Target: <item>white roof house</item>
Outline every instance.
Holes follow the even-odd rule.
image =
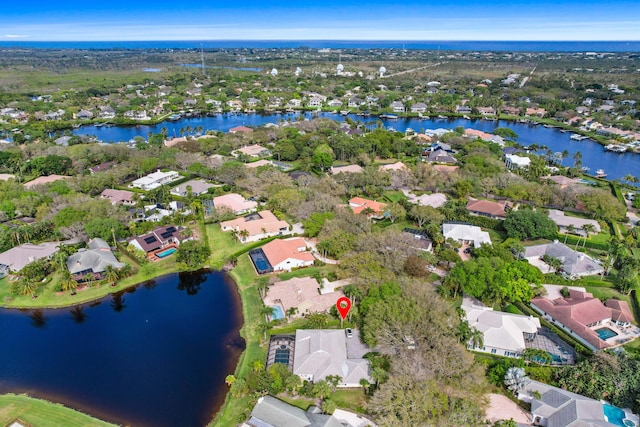
[[[523,168],[528,168],[532,160],[528,157],[520,156],[513,154],[506,154],[505,157],[505,164],[508,169],[513,170]]]
[[[356,340],[358,337],[347,338],[344,330],[308,330],[298,329],[296,332],[293,373],[305,380],[313,382],[323,380],[329,375],[339,375],[343,380],[337,387],[359,387],[361,378],[371,381],[369,374],[369,362],[365,359],[348,357],[347,339]]]
[[[459,242],[472,244],[475,247],[479,247],[483,244],[487,244],[492,245],[489,232],[482,231],[480,227],[461,223],[443,223],[442,228],[442,232],[445,238],[446,239],[450,238]]]
[[[564,212],[559,210],[554,209],[550,209],[548,214],[549,218],[557,224],[561,231],[566,231],[569,226],[574,226],[574,233],[577,234],[585,235],[585,231],[581,228],[586,224],[591,224],[593,227],[593,232],[598,234],[601,230],[600,224],[595,220],[576,217],[570,216],[566,216]]]
[[[468,298],[464,298],[461,308],[465,311],[465,317],[470,327],[474,328],[483,334],[483,347],[475,347],[469,343],[469,349],[510,357],[520,357],[526,348],[525,341],[534,338],[541,326],[538,318],[533,316],[527,316],[495,311],[490,307],[484,306]]]
[[[601,274],[604,270],[601,264],[597,261],[585,254],[572,249],[560,242],[556,241],[546,244],[536,245],[525,247],[524,258],[530,263],[545,273],[551,272],[552,268],[543,261],[541,257],[546,256],[557,259],[562,263],[561,268],[563,274],[568,277],[575,278],[583,276],[596,275]]]
[[[170,192],[171,194],[184,197],[188,195],[190,186],[191,191],[193,195],[202,195],[207,193],[209,189],[215,187],[214,185],[200,179],[195,179],[181,184],[171,189]]]
[[[132,182],[131,186],[145,190],[152,190],[159,187],[164,184],[174,181],[180,178],[179,173],[175,171],[163,172],[159,170],[141,178],[137,179]]]

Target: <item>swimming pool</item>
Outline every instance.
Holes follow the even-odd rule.
[[[269,273],[273,271],[273,269],[262,249],[258,248],[259,249],[254,249],[249,252],[249,255],[259,275],[260,274]]]
[[[603,406],[604,413],[606,418],[609,423],[622,427],[634,427],[635,423],[627,419],[625,412],[621,409],[615,406],[605,403]]]
[[[618,334],[614,331],[609,328],[604,327],[596,330],[595,331],[598,335],[601,340],[606,340],[613,337],[617,336]]]
[[[163,258],[169,256],[177,251],[177,249],[172,247],[166,250],[156,253],[156,256],[160,258]]]
[[[274,309],[272,314],[271,317],[272,320],[283,319],[284,317],[284,313],[281,307],[276,305],[270,307]]]

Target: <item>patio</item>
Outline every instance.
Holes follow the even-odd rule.
[[[539,330],[534,339],[526,342],[526,348],[537,349],[547,351],[553,357],[552,365],[571,365],[576,364],[577,356],[573,348],[548,329],[543,327],[539,329]]]

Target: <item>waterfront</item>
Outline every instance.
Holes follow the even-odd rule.
[[[386,127],[391,127],[403,133],[408,128],[421,132],[427,129],[435,129],[440,128],[453,129],[459,126],[490,132],[499,127],[507,127],[514,130],[519,136],[517,142],[524,146],[535,144],[548,147],[553,152],[568,151],[569,155],[562,163],[567,166],[573,166],[573,155],[579,150],[582,155],[582,165],[590,168],[592,174],[598,169],[604,169],[610,179],[621,179],[628,174],[636,176],[640,175],[640,155],[632,153],[616,153],[605,151],[602,145],[590,139],[575,141],[570,139],[571,132],[561,132],[557,129],[537,125],[501,120],[497,121],[487,120],[469,120],[461,118],[447,119],[431,118],[423,120],[417,118],[392,120],[373,118],[365,118],[352,114],[345,116],[324,112],[319,114],[305,113],[304,117],[308,119],[318,116],[342,122],[348,117],[355,121],[360,121],[369,129],[374,128],[378,120]],[[222,114],[211,117],[186,118],[173,122],[168,121],[156,125],[116,126],[84,126],[73,131],[78,135],[95,135],[99,140],[107,142],[126,142],[137,136],[147,138],[150,132],[159,133],[165,127],[169,136],[181,136],[181,129],[188,126],[193,128],[201,126],[205,130],[227,131],[233,127],[242,125],[256,127],[285,120],[295,120],[301,116],[296,113],[280,113],[267,115],[255,114]]]
[[[201,271],[168,275],[92,303],[67,309],[49,310],[0,310],[0,345],[3,350],[0,356],[0,392],[24,393],[58,402],[111,422],[139,426],[203,426],[209,422],[224,400],[227,389],[224,380],[227,374],[233,373],[244,344],[238,332],[242,324],[241,308],[236,286],[225,273]]]

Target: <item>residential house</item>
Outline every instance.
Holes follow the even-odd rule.
[[[185,227],[170,225],[157,227],[150,232],[146,234],[128,239],[129,245],[139,250],[143,251],[148,255],[159,250],[171,247],[177,247],[183,242],[189,240],[193,240],[193,236],[185,234]]]
[[[95,238],[88,242],[88,249],[81,249],[67,258],[66,263],[66,267],[76,281],[81,281],[86,276],[90,274],[97,280],[104,278],[104,272],[109,265],[115,269],[119,269],[125,266],[125,264],[117,260],[107,242],[99,238]]]
[[[332,99],[327,103],[328,107],[334,107],[338,108],[342,106],[343,105],[342,101],[336,99]]]
[[[497,112],[496,112],[495,108],[491,107],[477,107],[478,113],[482,115],[489,116],[495,116]]]
[[[300,99],[293,98],[288,101],[287,106],[293,108],[298,108],[302,106],[302,100]]]
[[[267,157],[271,156],[271,151],[263,146],[256,144],[246,146],[236,150],[231,154],[237,157],[242,154],[251,157]]]
[[[396,113],[402,113],[405,111],[405,107],[403,103],[400,101],[393,101],[390,105],[391,110]]]
[[[252,133],[253,131],[253,129],[249,127],[245,126],[235,126],[237,127],[230,128],[228,132],[232,134],[239,133],[246,133],[244,134]]]
[[[267,260],[274,271],[290,271],[295,268],[299,268],[313,265],[315,259],[311,252],[307,251],[307,244],[302,238],[294,237],[286,239],[276,239],[266,244],[261,248]]]
[[[466,244],[476,248],[481,246],[483,244],[491,245],[491,241],[489,233],[484,231],[479,227],[464,223],[443,223],[442,228],[442,232],[445,239],[450,238],[462,244]]]
[[[541,179],[545,179],[554,183],[560,188],[558,189],[563,189],[573,185],[577,185],[579,183],[579,179],[571,178],[565,176],[559,175],[552,175],[554,176],[541,177]]]
[[[15,273],[19,272],[25,266],[30,263],[45,258],[50,258],[59,251],[60,242],[43,242],[45,243],[36,244],[26,243],[12,248],[0,254],[0,268],[4,271]]]
[[[293,278],[288,280],[276,282],[268,288],[268,292],[264,300],[265,306],[280,306],[283,313],[287,314],[290,310],[295,308],[296,310],[292,317],[301,317],[311,313],[322,312],[328,312],[335,305],[337,300],[345,295],[339,290],[328,293],[321,293],[320,285],[314,277]]]
[[[129,119],[136,120],[150,120],[150,118],[148,115],[146,110],[129,110],[124,113],[124,117]]]
[[[89,120],[93,118],[94,116],[94,114],[90,111],[82,109],[77,113],[76,113],[73,115],[75,119],[84,120]]]
[[[589,293],[569,288],[569,297],[562,297],[551,300],[546,297],[537,297],[531,300],[531,307],[543,315],[545,319],[552,322],[570,334],[592,350],[596,351],[619,344],[621,329],[634,320],[626,301],[619,301],[606,305]],[[609,335],[602,334],[603,329],[608,331]]]
[[[471,200],[467,203],[466,208],[472,215],[489,217],[495,219],[505,219],[507,211],[510,207],[509,203],[505,201],[496,202],[487,200]]]
[[[355,214],[359,214],[364,213],[371,219],[384,219],[386,212],[386,204],[371,200],[360,197],[355,197],[349,200],[349,206]]]
[[[238,239],[243,243],[259,241],[259,240],[274,236],[282,236],[291,234],[290,227],[286,221],[280,221],[270,210],[264,210],[259,212],[250,214],[230,221],[225,221],[220,223],[222,231],[227,232],[235,231]]]
[[[104,199],[108,199],[113,205],[121,204],[127,206],[132,206],[135,204],[134,195],[135,193],[125,190],[110,189],[106,189],[101,193],[100,197]]]
[[[526,169],[530,166],[531,160],[529,157],[520,156],[513,154],[505,154],[505,165],[509,170]]]
[[[601,232],[600,224],[595,220],[570,216],[565,215],[565,212],[554,209],[550,209],[548,215],[551,220],[558,225],[560,232],[568,233],[571,226],[573,229],[572,234],[578,234],[584,236],[588,235],[589,233],[585,231],[583,227],[591,225],[592,229],[591,233],[596,234]]]
[[[555,240],[553,243],[544,244],[525,247],[525,251],[523,257],[531,264],[535,266],[544,273],[552,272],[553,268],[544,262],[543,257],[555,258],[561,262],[561,271],[564,276],[574,279],[580,277],[585,276],[602,274],[604,270],[601,264],[584,253],[578,252]]]
[[[94,174],[107,171],[116,164],[115,160],[110,162],[106,162],[93,166],[88,169],[91,174],[94,175]]]
[[[347,339],[344,330],[311,330],[297,329],[294,353],[294,364],[293,373],[308,381],[313,382],[324,380],[330,375],[342,377],[338,387],[360,387],[360,382],[363,378],[370,382],[372,381],[369,372],[369,362],[359,354],[354,355],[350,354],[348,340],[358,340],[357,335]]]
[[[505,142],[501,136],[488,133],[479,130],[471,129],[465,129],[464,134],[465,137],[474,139],[478,138],[484,141],[491,142],[495,143],[501,146],[503,146]]]
[[[421,251],[428,252],[433,252],[433,247],[432,242],[427,234],[424,230],[413,229],[411,228],[403,228],[403,235],[409,236],[413,238],[413,242],[411,243],[411,247]]]
[[[543,108],[526,108],[525,116],[536,116],[541,118],[545,116],[547,111]]]
[[[432,163],[437,163],[442,164],[453,165],[457,163],[457,159],[456,159],[450,154],[443,150],[439,150],[435,151],[431,151],[423,152],[422,156],[422,160]]]
[[[24,187],[30,189],[34,187],[42,185],[46,185],[56,181],[61,180],[69,179],[70,177],[53,174],[46,176],[41,176],[31,181],[27,182],[23,184]]]
[[[184,197],[188,195],[190,190],[192,195],[198,196],[200,195],[207,194],[209,189],[215,187],[214,185],[200,179],[193,179],[174,187],[169,192],[174,195]]]
[[[366,102],[360,98],[353,96],[348,101],[348,107],[351,108],[358,108],[364,105],[366,105]]]
[[[472,340],[468,344],[468,349],[508,357],[521,357],[526,348],[526,342],[531,341],[535,338],[541,326],[540,320],[536,317],[494,311],[492,307],[487,307],[465,296],[461,307],[465,314],[465,319],[470,326],[483,334],[482,346],[475,345]]]
[[[620,425],[609,422],[604,412],[604,406],[602,402],[536,381],[530,380],[523,384],[523,389],[518,391],[518,399],[530,404],[531,420],[531,425],[554,427],[614,427]],[[625,417],[629,416],[625,410]]]
[[[307,106],[310,107],[317,108],[322,107],[323,103],[323,101],[321,98],[317,97],[313,97],[307,102]]]
[[[501,108],[502,113],[505,114],[513,116],[519,116],[521,112],[521,109],[517,107],[516,107],[505,106]]]
[[[291,405],[272,396],[268,395],[259,398],[250,415],[250,418],[239,427],[344,427],[366,427],[370,426],[375,427],[375,424],[370,421],[359,414],[339,409],[334,410],[333,414],[324,414],[320,409],[313,405],[305,411],[295,406]]]
[[[100,113],[99,111],[98,117],[101,119],[112,119],[116,117],[116,112],[112,107],[108,106],[101,106],[100,108],[99,106]]]
[[[472,113],[472,109],[470,106],[464,105],[456,105],[456,113],[461,114],[470,114]]]
[[[150,174],[144,177],[134,180],[131,184],[131,186],[137,188],[148,191],[159,187],[162,185],[167,184],[180,178],[181,177],[179,173],[174,171],[163,172],[159,170]]]
[[[216,209],[221,208],[227,208],[231,210],[235,215],[240,215],[251,212],[255,211],[258,205],[257,201],[250,200],[246,200],[242,195],[235,193],[232,193],[224,195],[215,197],[213,200],[213,204]]]
[[[427,106],[425,103],[419,102],[412,105],[411,110],[412,113],[425,113],[427,110]]]
[[[405,192],[405,194],[408,198],[408,202],[412,204],[416,204],[424,206],[430,206],[435,208],[439,208],[445,204],[447,200],[447,196],[442,193],[425,194],[420,196],[416,196],[415,194],[409,192]]]
[[[381,165],[378,170],[390,172],[397,171],[407,171],[408,169],[406,165],[402,162],[395,162],[397,163]]]

